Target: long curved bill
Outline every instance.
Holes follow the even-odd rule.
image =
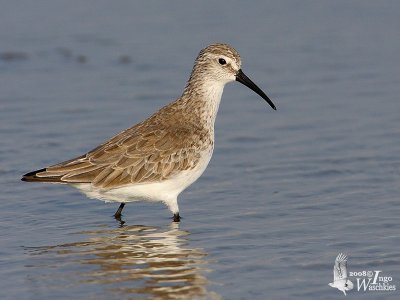
[[[237,81],[248,87],[258,94],[259,95],[275,110],[276,110],[276,108],[272,101],[269,98],[256,84],[245,75],[241,69],[240,68],[238,72],[236,75],[236,81]]]

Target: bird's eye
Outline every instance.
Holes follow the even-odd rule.
[[[345,287],[349,286],[347,285],[349,284],[345,284]]]
[[[226,60],[222,58],[218,58],[220,59],[218,61],[220,65],[225,65],[226,64]]]

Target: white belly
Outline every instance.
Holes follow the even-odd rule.
[[[178,212],[177,198],[180,193],[199,178],[205,170],[212,156],[212,149],[202,155],[200,161],[194,169],[182,171],[172,178],[158,182],[138,184],[126,185],[122,187],[110,189],[101,189],[93,187],[91,184],[71,184],[85,194],[87,197],[106,201],[107,202],[122,202],[124,203],[138,201],[160,201],[165,203],[170,209],[174,213]]]

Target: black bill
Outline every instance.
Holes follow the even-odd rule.
[[[237,81],[243,84],[251,89],[259,95],[275,110],[276,110],[276,108],[272,101],[269,98],[256,84],[243,73],[241,69],[240,68],[236,76],[236,81]]]

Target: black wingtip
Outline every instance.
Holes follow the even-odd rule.
[[[36,181],[35,179],[39,178],[35,175],[38,173],[46,171],[46,168],[42,168],[44,169],[37,170],[27,173],[22,176],[21,181],[29,182],[30,181]]]

